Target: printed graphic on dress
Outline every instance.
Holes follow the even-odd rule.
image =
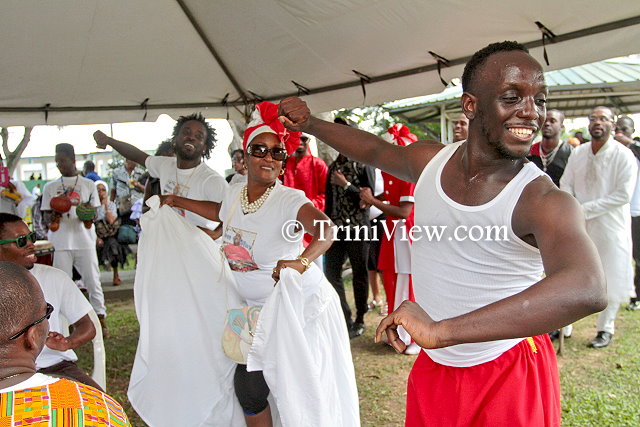
[[[179,183],[177,183],[173,180],[168,180],[163,187],[162,194],[174,194],[183,197],[187,197],[189,192],[190,187]],[[185,210],[178,208],[172,208],[179,214],[184,217],[185,215]]]
[[[257,234],[257,233],[232,227],[228,227],[223,236],[223,249],[231,269],[234,271],[245,272],[257,270],[259,268],[253,258],[252,250]]]

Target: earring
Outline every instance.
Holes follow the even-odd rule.
[[[243,169],[246,170],[248,169],[246,164],[243,164]]]
[[[283,169],[281,169],[280,173],[278,174],[282,176],[283,174],[284,176],[285,170]]]

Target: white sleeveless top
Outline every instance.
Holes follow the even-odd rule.
[[[414,239],[412,246],[412,269],[414,290],[417,303],[436,321],[462,315],[523,291],[541,279],[543,268],[539,250],[520,239],[512,230],[511,221],[513,211],[525,186],[544,173],[532,163],[526,163],[521,170],[494,199],[480,206],[468,206],[457,203],[446,195],[441,185],[441,177],[444,166],[464,141],[443,147],[425,167],[416,185],[415,224],[421,230],[442,231],[441,238],[423,231],[421,239]],[[462,367],[471,366],[491,361],[520,342],[522,338],[463,344],[438,349],[425,350],[434,361],[444,365]]]

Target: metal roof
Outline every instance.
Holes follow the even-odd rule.
[[[640,112],[640,54],[629,57],[612,59],[544,73],[549,89],[548,108],[558,109],[564,112],[566,117],[583,117],[588,115],[594,106],[603,105],[614,107],[617,113],[630,114]],[[413,123],[438,120],[443,109],[447,114],[461,111],[459,101],[462,91],[458,80],[456,85],[447,88],[441,93],[391,102],[383,105],[392,114],[399,116],[405,121]]]

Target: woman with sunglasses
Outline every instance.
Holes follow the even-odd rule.
[[[196,201],[171,195],[163,197],[163,204],[185,209],[224,224],[221,245],[226,254],[241,298],[246,305],[263,306],[248,359],[248,365],[238,364],[234,375],[234,389],[248,426],[272,426],[272,414],[267,397],[272,394],[281,423],[291,425],[359,425],[358,402],[348,337],[337,295],[322,273],[312,261],[323,254],[331,245],[332,228],[326,215],[314,207],[301,191],[283,186],[279,181],[287,155],[298,147],[300,134],[287,131],[278,120],[276,104],[264,102],[257,105],[243,140],[248,177],[247,183],[231,185],[221,203]],[[294,276],[301,279],[304,306],[294,308],[303,317],[297,328],[295,321],[272,322],[274,317],[283,320],[280,312],[285,304],[274,286],[291,287],[289,280]],[[303,251],[302,238],[305,231],[314,236],[311,242]],[[284,274],[283,268],[297,271]]]

